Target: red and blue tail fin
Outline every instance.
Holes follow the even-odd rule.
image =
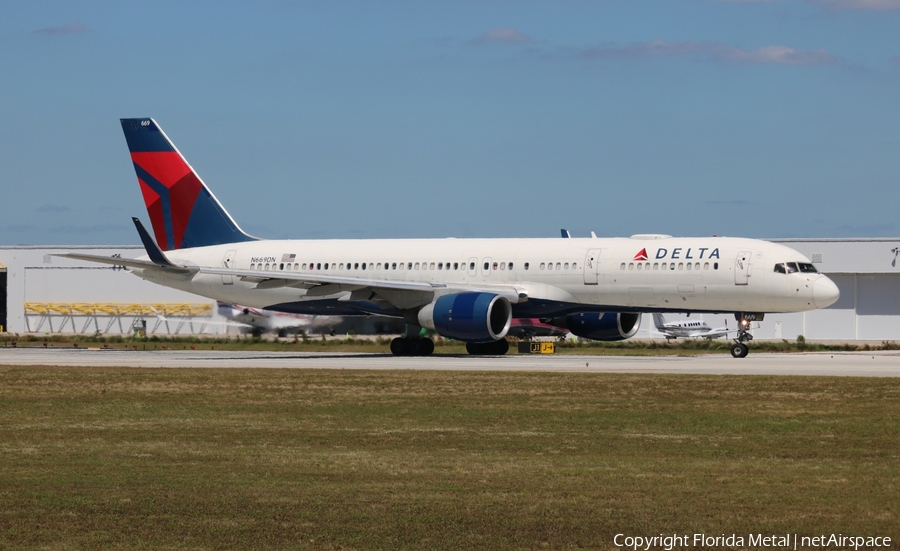
[[[152,118],[120,119],[157,243],[163,251],[256,240],[243,232]]]

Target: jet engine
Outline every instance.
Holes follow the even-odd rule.
[[[550,320],[551,324],[567,328],[573,334],[579,337],[601,341],[618,341],[633,337],[639,329],[641,313],[611,313],[581,312]]]
[[[470,292],[442,296],[419,311],[417,317],[420,326],[435,330],[442,336],[465,342],[492,342],[505,337],[511,325],[512,309],[510,302],[504,297],[490,293]]]

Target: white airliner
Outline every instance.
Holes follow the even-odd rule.
[[[301,331],[309,333],[318,330],[332,331],[334,326],[342,321],[340,316],[320,316],[280,312],[217,301],[217,311],[224,318],[249,327],[253,335],[260,335],[264,333],[275,333],[281,337]]]
[[[73,253],[60,256],[120,266],[148,281],[227,302],[283,312],[317,315],[380,315],[402,318],[408,325],[407,337],[394,339],[390,349],[396,355],[429,355],[434,349],[432,340],[415,337],[422,326],[465,343],[471,354],[505,354],[509,348],[505,338],[514,318],[539,318],[589,340],[622,340],[637,333],[643,312],[733,313],[739,322],[732,354],[738,358],[747,355],[748,324],[768,313],[800,312],[825,307],[839,299],[839,289],[800,253],[782,245],[759,240],[735,238],[676,238],[664,235],[635,235],[629,238],[309,240],[262,240],[244,233],[152,118],[120,120],[154,232],[155,242],[137,218],[133,220],[148,254],[136,260]]]
[[[654,313],[653,316],[655,328],[668,339],[685,338],[696,338],[700,337],[710,339],[716,339],[725,336],[730,333],[736,333],[737,329],[728,329],[726,318],[724,327],[716,328],[710,327],[705,321],[689,319],[669,322],[667,322],[662,314]]]

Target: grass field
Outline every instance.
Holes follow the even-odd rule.
[[[811,535],[835,533],[900,537],[900,380],[887,378],[844,378],[524,373],[463,373],[420,371],[19,368],[0,368],[0,549],[611,549],[613,535],[796,533]]]

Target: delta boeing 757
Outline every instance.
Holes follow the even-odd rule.
[[[469,354],[504,354],[509,350],[506,338],[513,318],[538,318],[587,339],[610,341],[625,339],[637,334],[642,313],[733,313],[739,325],[731,352],[736,357],[747,356],[750,322],[763,319],[765,313],[799,312],[830,306],[840,297],[837,286],[800,253],[785,246],[760,240],[722,237],[682,238],[652,234],[618,238],[267,240],[250,236],[241,229],[152,118],[120,120],[153,230],[153,238],[137,218],[133,219],[147,254],[136,260],[77,254],[59,256],[120,266],[145,280],[218,300],[282,312],[316,315],[381,315],[405,319],[408,337],[394,339],[390,350],[396,355],[430,355],[435,347],[430,339],[417,337],[422,326],[444,337],[466,342]]]

